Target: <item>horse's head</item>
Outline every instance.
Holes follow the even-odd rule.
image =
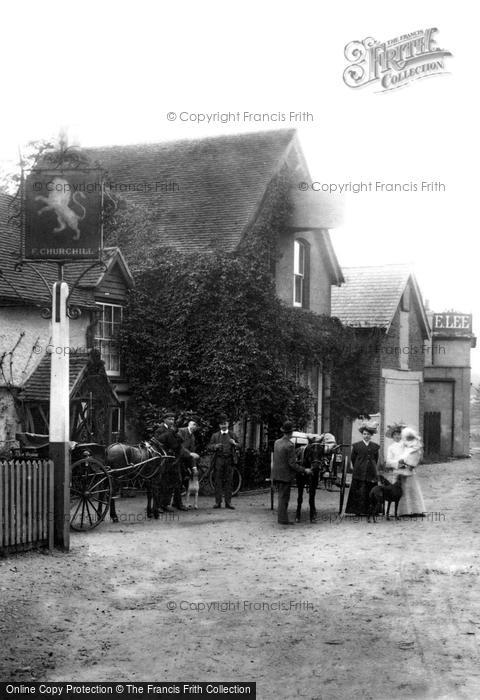
[[[165,456],[166,453],[155,439],[154,437],[149,441],[144,441],[143,445],[147,451],[149,457],[161,456]]]

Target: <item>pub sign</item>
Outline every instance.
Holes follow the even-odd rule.
[[[472,334],[472,315],[452,312],[446,312],[444,313],[437,313],[433,314],[433,326],[432,330],[437,334],[459,335]]]
[[[102,243],[102,217],[103,173],[100,169],[48,169],[40,168],[29,171],[24,183],[23,192],[24,216],[23,258],[29,260],[64,260],[99,259]]]

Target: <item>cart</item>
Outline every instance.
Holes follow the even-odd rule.
[[[77,531],[91,530],[100,524],[110,510],[113,500],[117,498],[121,485],[132,478],[140,479],[147,483],[158,477],[168,457],[164,451],[157,447],[148,449],[148,458],[138,462],[114,469],[106,464],[107,447],[95,443],[84,443],[71,445],[70,490],[70,527]],[[21,448],[12,451],[14,458],[33,459],[49,459],[49,436],[30,433],[17,433],[16,438]]]

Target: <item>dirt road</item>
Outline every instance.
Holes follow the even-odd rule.
[[[119,502],[120,524],[103,523],[96,531],[73,535],[70,554],[29,553],[0,560],[0,634],[4,651],[0,659],[0,680],[98,681],[256,681],[259,699],[415,698],[480,698],[479,637],[480,633],[479,538],[480,455],[473,459],[420,467],[419,474],[429,515],[425,520],[379,521],[376,525],[335,517],[339,493],[318,492],[319,523],[305,523],[281,529],[269,507],[269,493],[235,498],[236,511],[211,510],[212,499],[200,499],[200,509],[156,522],[144,519],[144,499],[123,499]]]

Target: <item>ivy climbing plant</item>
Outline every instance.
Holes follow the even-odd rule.
[[[282,227],[288,219],[289,202],[285,192],[285,182],[280,178],[264,201],[261,217],[235,252],[180,252],[171,248],[135,249],[130,261],[135,272],[136,286],[130,296],[122,333],[122,353],[133,394],[136,417],[151,416],[154,407],[168,407],[177,411],[193,410],[210,422],[223,411],[236,420],[246,415],[277,426],[287,415],[293,418],[299,428],[305,426],[313,416],[314,398],[297,370],[322,363],[332,374],[332,409],[337,417],[364,412],[367,383],[366,369],[362,365],[362,353],[353,331],[343,327],[338,320],[283,305],[276,294],[272,267],[277,255],[276,242]],[[127,225],[117,233],[116,243],[129,234]]]

